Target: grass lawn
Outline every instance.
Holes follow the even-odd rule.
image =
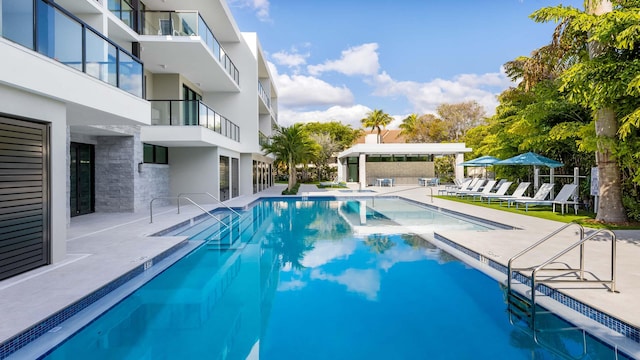
[[[559,212],[559,207],[556,208],[558,212],[553,212],[551,206],[529,206],[529,210],[525,211],[523,206],[516,210],[515,206],[507,207],[505,202],[501,207],[499,201],[492,201],[490,205],[486,202],[474,201],[470,198],[463,198],[455,196],[434,196],[434,197],[488,208],[546,219],[565,223],[574,222],[586,227],[595,228],[605,228],[615,230],[623,230],[640,229],[640,224],[634,223],[627,225],[616,225],[599,223],[595,221],[595,214],[583,210],[579,210],[577,215],[575,215],[573,207],[570,205],[568,212],[563,215]]]

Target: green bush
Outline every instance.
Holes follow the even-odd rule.
[[[282,191],[282,195],[297,195],[300,185],[300,183],[296,183],[290,191],[288,188]]]

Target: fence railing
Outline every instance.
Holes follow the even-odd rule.
[[[128,92],[139,97],[143,97],[143,67],[142,62],[129,52],[112,41],[59,5],[49,0],[18,1],[0,12],[0,23],[4,24],[0,36],[28,48],[68,66]],[[19,21],[15,19],[22,19],[28,21]]]
[[[148,11],[141,11],[141,25],[139,33],[143,35],[185,36],[199,36],[213,54],[216,59],[229,75],[235,83],[239,85],[240,75],[237,68],[224,49],[220,44],[209,27],[197,11]]]
[[[154,125],[189,126],[203,126],[235,141],[240,142],[240,130],[239,126],[218,113],[199,100],[149,100],[151,104],[151,111],[152,115],[151,124]]]

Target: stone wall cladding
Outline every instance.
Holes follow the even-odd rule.
[[[169,165],[155,164],[142,164],[140,173],[137,174],[138,180],[135,184],[135,211],[148,211],[149,204],[152,199],[158,197],[166,197],[171,196],[170,191],[170,170]],[[173,203],[169,200],[158,200],[154,202],[154,206],[164,206]],[[175,196],[178,194],[172,194]]]
[[[376,178],[394,178],[394,184],[403,185],[418,185],[418,178],[427,177],[425,178],[435,177],[435,166],[434,162],[424,162],[366,162],[367,185],[376,185]]]
[[[134,149],[135,145],[134,136],[97,136],[98,141],[95,148],[95,208],[96,212],[123,212],[134,211],[134,168],[138,167],[134,161]]]

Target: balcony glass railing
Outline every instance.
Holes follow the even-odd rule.
[[[148,35],[187,36],[199,36],[209,49],[220,64],[234,81],[239,86],[239,71],[229,57],[199,13],[195,11],[142,11],[142,18],[141,35]]]
[[[222,135],[238,142],[240,141],[240,127],[198,100],[150,100],[152,117],[151,122],[152,125],[179,126],[203,126]]]
[[[133,8],[129,0],[108,0],[108,9],[122,21],[126,24],[133,29],[133,25],[134,13]]]
[[[258,82],[259,95],[265,103],[269,109],[270,107],[271,109],[271,102],[270,98],[267,94],[263,87],[262,83]]]
[[[11,30],[0,32],[1,36],[42,54],[137,96],[142,98],[143,66],[139,60],[122,48],[56,4],[47,0],[35,0],[33,1],[14,1],[0,13],[2,28]]]
[[[262,146],[270,144],[270,139],[265,134],[260,131],[258,132],[259,138],[259,145]]]

